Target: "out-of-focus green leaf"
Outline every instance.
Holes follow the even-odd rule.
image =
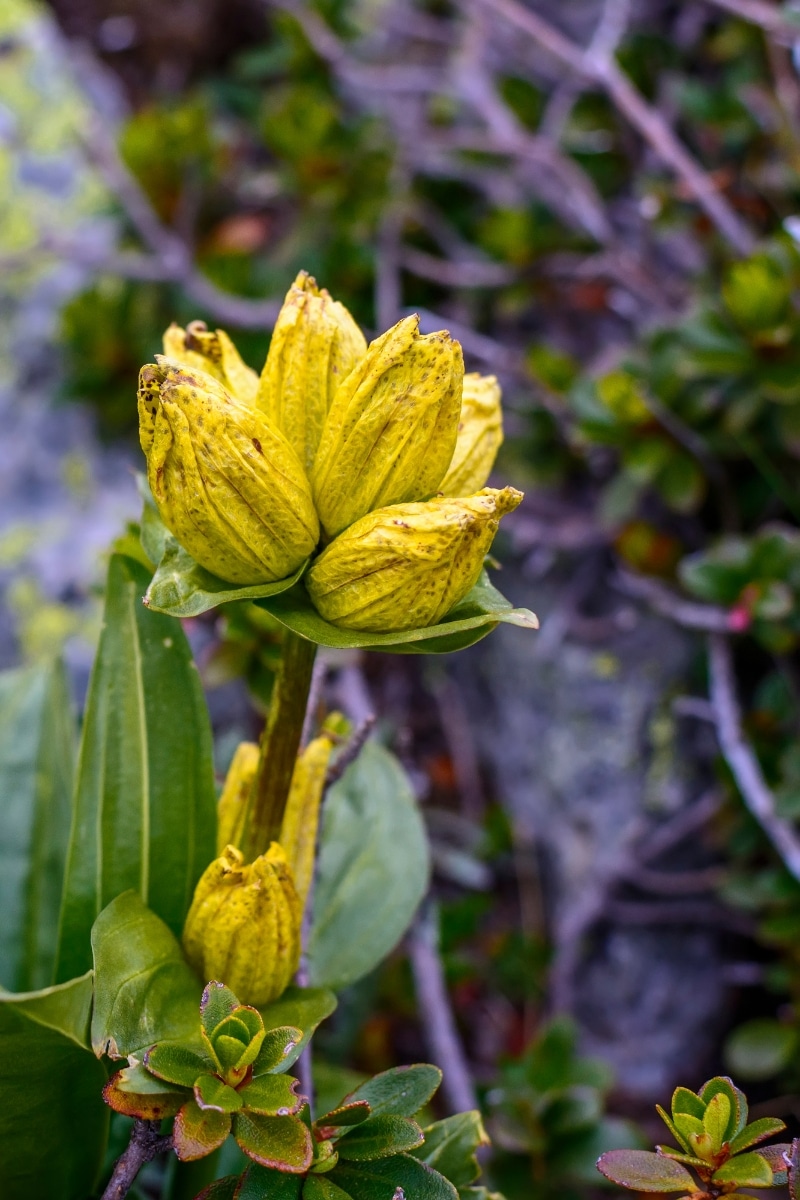
[[[60,1200],[84,1200],[91,1193],[102,1165],[110,1113],[101,1096],[107,1073],[88,1048],[87,1037],[92,995],[92,972],[54,988],[22,994],[0,993],[0,1060],[2,1067],[2,1104],[0,1108],[0,1176],[3,1200],[25,1200],[57,1194]]]
[[[747,1080],[759,1080],[771,1078],[787,1067],[794,1058],[798,1047],[798,1032],[796,1028],[768,1018],[760,1018],[746,1022],[733,1031],[725,1045],[725,1061],[734,1076]]]
[[[147,611],[140,602],[147,583],[147,572],[134,560],[114,554],[109,567],[103,631],[89,689],[80,754],[59,941],[58,979],[85,969],[91,961],[89,935],[94,920],[109,901],[133,887],[174,932],[179,934],[199,875],[214,856],[216,816],[210,725],[198,674],[179,621]]]
[[[454,1115],[429,1125],[424,1131],[425,1140],[423,1145],[412,1152],[416,1157],[438,1171],[458,1188],[471,1184],[477,1179],[480,1173],[480,1167],[476,1155],[478,1149],[489,1144],[489,1139],[484,1128],[480,1113],[475,1110]]]
[[[200,1040],[199,1005],[202,985],[184,959],[177,940],[164,922],[146,907],[136,892],[128,891],[111,902],[95,921],[91,937],[95,968],[95,1000],[92,1020],[91,1041],[95,1054],[122,1057],[144,1050],[161,1041]]]
[[[53,977],[59,911],[69,828],[73,780],[75,731],[67,682],[62,664],[56,663],[4,672],[0,677],[0,823],[3,833],[0,846],[0,981],[11,990],[22,991],[47,986]]]
[[[409,925],[428,885],[429,855],[427,839],[409,781],[396,759],[379,745],[370,742],[329,793],[324,812],[320,846],[319,871],[314,900],[314,917],[308,949],[310,979],[315,983],[340,988],[364,976],[392,950]]]

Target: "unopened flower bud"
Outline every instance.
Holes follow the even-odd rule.
[[[258,766],[259,750],[257,743],[244,742],[239,744],[232,759],[218,803],[217,818],[217,854],[222,854],[227,845],[241,846],[242,842],[248,802]]]
[[[244,584],[266,583],[286,578],[302,564],[318,542],[319,528],[305,472],[289,444],[257,411],[236,403],[218,380],[199,370],[191,371],[165,358],[141,368],[139,391],[140,442],[147,458],[149,485],[164,524],[200,565],[229,582]]]
[[[446,496],[469,496],[483,488],[493,467],[497,452],[503,440],[501,401],[501,389],[495,377],[472,373],[464,376],[462,400],[455,451],[447,472],[439,487],[439,492]]]
[[[257,405],[273,426],[284,434],[305,467],[310,470],[322,433],[323,426],[337,387],[366,352],[366,340],[349,312],[341,303],[334,301],[326,290],[317,288],[314,278],[301,271],[287,294],[273,331],[269,352],[259,385]]]
[[[216,378],[236,401],[247,406],[255,406],[258,384],[258,374],[245,364],[227,333],[223,330],[209,331],[203,321],[193,321],[184,329],[173,322],[163,335],[164,355],[191,370],[202,370]]]
[[[460,345],[445,331],[419,336],[417,315],[405,318],[371,344],[364,357],[338,388],[324,427],[312,474],[314,497],[322,528],[332,538],[374,508],[425,498],[435,493],[451,462],[456,441],[463,377],[463,360]]]
[[[281,827],[280,843],[291,866],[296,888],[303,907],[312,881],[319,813],[332,746],[332,740],[324,734],[312,740],[299,755],[294,768],[290,789]]]
[[[437,624],[476,583],[501,517],[517,507],[523,495],[510,486],[501,490],[485,489],[468,498],[436,498],[428,502],[389,506],[369,513],[338,536],[314,562],[305,580],[314,606],[326,620],[345,628],[369,632],[395,632]]]
[[[250,864],[245,864],[242,854],[233,846],[228,846],[220,857],[210,864],[198,882],[184,928],[183,943],[187,958],[202,978],[222,980],[245,1004],[262,1005],[281,995],[296,971],[300,959],[302,909],[285,853],[274,841],[267,852]]]

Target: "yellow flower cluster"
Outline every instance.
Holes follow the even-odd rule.
[[[484,488],[502,437],[500,390],[494,377],[465,376],[460,345],[445,331],[420,336],[417,316],[406,317],[368,346],[350,313],[303,272],[290,289],[279,316],[261,377],[244,364],[228,335],[195,322],[185,330],[173,325],[164,336],[164,356],[141,370],[139,390],[140,439],[147,461],[150,487],[164,523],[198,563],[225,580],[239,584],[271,583],[288,577],[315,554],[305,583],[320,615],[341,627],[372,632],[391,632],[427,626],[439,621],[476,583],[500,518],[520,503],[521,492]]]

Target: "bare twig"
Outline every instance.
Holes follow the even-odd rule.
[[[620,570],[612,580],[613,587],[628,596],[645,601],[652,610],[686,628],[700,631],[730,633],[733,629],[731,612],[723,608],[687,600],[666,586],[654,579]]]
[[[357,726],[350,738],[328,769],[325,781],[326,790],[341,777],[349,765],[355,760],[367,739],[376,721],[375,714],[370,714]]]
[[[580,76],[603,88],[619,110],[646,140],[662,162],[674,171],[720,232],[738,253],[745,255],[752,252],[755,242],[752,233],[717,189],[712,179],[676,136],[659,111],[650,105],[620,68],[612,56],[597,49],[585,51],[531,10],[514,0],[480,0],[486,7],[529,36],[563,64]]]
[[[134,1123],[129,1144],[115,1165],[111,1178],[102,1196],[102,1200],[120,1200],[127,1195],[142,1167],[148,1163],[159,1154],[171,1148],[172,1144],[172,1136],[162,1136],[159,1132],[161,1122],[136,1119]]]
[[[740,711],[736,691],[731,650],[729,640],[720,634],[712,634],[709,640],[710,699],[714,710],[716,727],[722,753],[735,779],[745,804],[775,848],[786,867],[794,878],[800,881],[800,840],[792,825],[777,813],[774,795],[766,782],[756,754],[742,732]]]
[[[453,1113],[478,1109],[477,1095],[448,995],[443,966],[438,947],[438,920],[434,909],[428,906],[417,918],[409,936],[409,950],[417,997],[418,1009],[431,1056],[443,1072],[442,1089],[448,1109]]]

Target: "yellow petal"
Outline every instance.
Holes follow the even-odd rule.
[[[237,402],[251,407],[255,404],[258,386],[258,374],[244,363],[233,342],[224,330],[209,331],[203,321],[192,321],[185,329],[173,323],[163,334],[164,355],[191,370],[202,370],[218,380]]]
[[[465,375],[456,447],[449,468],[438,489],[442,495],[455,497],[472,495],[485,486],[503,438],[501,402],[501,390],[495,377],[472,373]]]

